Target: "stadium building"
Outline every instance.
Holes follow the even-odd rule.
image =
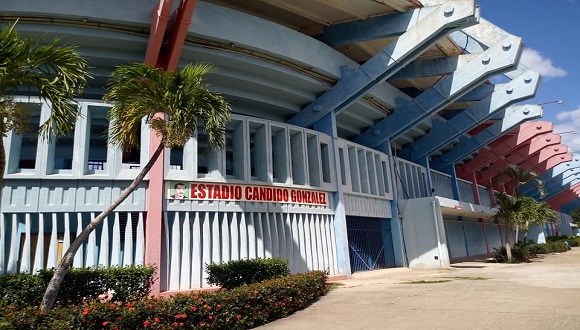
[[[158,141],[143,122],[140,150],[128,152],[107,145],[108,105],[101,100],[111,73],[116,66],[142,61],[171,69],[195,62],[209,62],[218,68],[207,77],[211,88],[225,96],[234,112],[226,130],[226,150],[202,154],[208,140],[202,126],[183,149],[167,149],[141,186],[93,233],[75,257],[74,266],[157,264],[161,275],[155,293],[207,287],[204,264],[246,258],[278,256],[289,259],[292,272],[321,269],[342,277],[357,271],[393,267],[446,267],[460,258],[489,254],[505,241],[505,228],[489,219],[497,210],[492,207],[493,189],[512,191],[515,183],[496,175],[508,164],[516,164],[542,173],[549,193],[546,199],[560,216],[560,224],[531,228],[530,237],[540,242],[550,235],[575,233],[568,213],[579,205],[580,182],[574,177],[580,161],[569,152],[550,122],[540,120],[543,108],[532,100],[541,80],[539,74],[518,63],[524,47],[522,40],[481,17],[475,0],[426,1],[408,0],[257,0],[61,1],[33,0],[25,1],[2,1],[1,24],[16,23],[20,34],[74,44],[89,63],[93,77],[78,102],[82,112],[73,134],[48,141],[10,132],[4,139],[7,161],[0,216],[0,273],[30,272],[55,266],[78,232],[125,188],[149,159],[150,150]],[[51,113],[51,106],[24,87],[15,98],[35,112],[30,124],[37,127]],[[532,187],[523,187],[527,194],[537,198]]]

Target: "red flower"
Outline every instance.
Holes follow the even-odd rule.
[[[172,325],[174,326],[172,327],[177,327],[178,325],[177,321],[176,323],[175,321]]]
[[[223,307],[219,304],[217,304],[218,309],[219,308],[221,308]]]
[[[109,321],[105,321],[101,324],[105,327],[107,326],[111,323]]]
[[[152,323],[148,320],[147,320],[143,322],[144,327],[149,327],[151,324]]]
[[[179,325],[181,327],[185,326],[184,325],[184,323],[180,322]]]
[[[159,318],[155,317],[157,318],[154,318],[154,322],[155,324],[159,324],[160,322]]]
[[[205,325],[205,322],[201,322],[198,324],[202,327],[206,326]]]
[[[88,308],[84,308],[82,312],[82,315],[86,315],[90,313],[90,309]]]
[[[8,307],[9,309],[14,310],[16,307],[12,305]]]
[[[258,311],[257,314],[260,315],[263,313],[260,311]]]
[[[187,314],[178,314],[174,316],[176,317],[174,318],[179,319],[183,319],[187,317]]]
[[[213,316],[211,315],[207,318],[209,318],[209,320],[213,320]]]
[[[238,314],[237,316],[236,314],[236,318],[239,320],[242,316]]]
[[[116,318],[117,321],[121,321],[122,320],[122,316],[121,318],[120,316]]]
[[[190,309],[195,312],[197,309],[195,306],[191,306]]]

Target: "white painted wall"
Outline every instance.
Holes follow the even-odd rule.
[[[399,206],[401,211],[405,244],[408,259],[410,268],[435,268],[450,267],[449,257],[445,235],[443,220],[440,209],[439,201],[435,198],[430,197],[408,200],[399,200]]]

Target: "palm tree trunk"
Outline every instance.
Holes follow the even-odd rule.
[[[506,231],[505,246],[507,258],[509,263],[513,262],[512,261],[512,257],[510,241],[511,229],[511,224],[508,223],[507,227],[506,225]]]
[[[519,225],[516,225],[515,234],[515,240],[514,244],[517,244],[519,241]]]
[[[146,165],[128,187],[120,194],[118,198],[89,223],[72,243],[62,258],[51,279],[44,294],[42,303],[40,309],[45,312],[49,311],[53,308],[56,301],[57,295],[65,276],[67,270],[72,264],[74,256],[83,243],[87,240],[91,232],[95,230],[109,214],[113,212],[137,187],[150,170],[159,157],[164,148],[164,146],[162,142],[155,151]]]

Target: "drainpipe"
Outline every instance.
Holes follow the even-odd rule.
[[[441,239],[439,226],[438,221],[439,217],[438,216],[438,209],[437,200],[432,200],[431,203],[435,227],[437,239],[438,251],[439,257],[438,257],[440,268],[443,268],[442,263],[442,252]]]

